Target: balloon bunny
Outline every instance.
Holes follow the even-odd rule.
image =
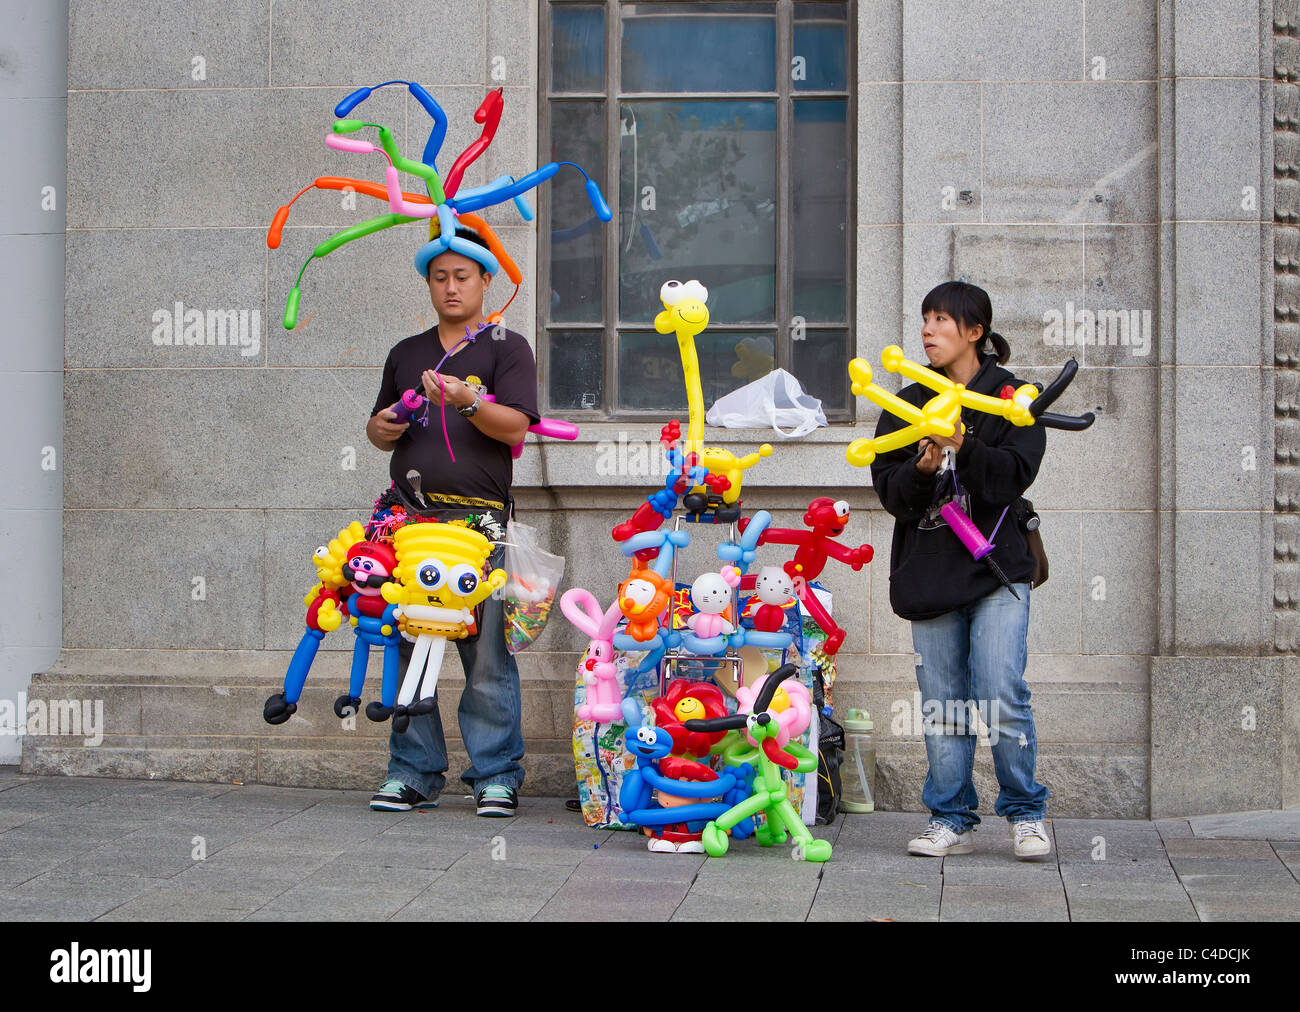
[[[582,666],[584,682],[588,685],[587,702],[576,708],[579,719],[606,723],[622,717],[622,701],[617,680],[613,641],[614,629],[621,616],[618,600],[602,613],[597,599],[587,589],[573,588],[561,595],[561,607],[569,622],[590,638]]]

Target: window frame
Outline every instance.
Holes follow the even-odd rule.
[[[805,321],[804,334],[845,331],[844,409],[824,408],[830,424],[853,425],[856,420],[856,399],[851,394],[846,366],[856,349],[857,91],[857,0],[845,0],[845,90],[795,90],[789,70],[794,54],[794,9],[806,0],[773,0],[776,18],[776,92],[622,92],[621,87],[622,10],[625,4],[648,0],[542,0],[539,15],[538,104],[538,148],[549,161],[551,114],[554,102],[603,102],[605,131],[605,193],[615,215],[602,229],[604,262],[601,323],[563,323],[550,320],[550,298],[535,298],[536,352],[541,410],[546,414],[579,422],[647,422],[661,420],[680,409],[641,410],[616,407],[621,331],[646,331],[646,323],[624,323],[619,317],[619,264],[620,106],[624,101],[723,100],[775,101],[777,115],[775,323],[710,323],[705,333],[735,332],[749,334],[773,330],[776,367],[793,371],[793,224],[791,220],[794,102],[801,100],[843,100],[846,104],[845,170],[846,228],[845,320],[843,324]],[[552,92],[552,8],[571,4],[603,7],[605,14],[605,90],[601,92]],[[558,331],[600,333],[603,356],[602,403],[598,409],[554,408],[550,405],[550,334]],[[537,217],[537,292],[550,292],[550,192],[539,190]],[[692,0],[652,0],[656,3],[689,5]]]

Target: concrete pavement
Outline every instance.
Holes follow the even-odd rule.
[[[649,854],[640,835],[590,829],[558,799],[524,796],[514,819],[478,819],[468,798],[446,794],[437,810],[394,814],[371,813],[366,792],[155,781],[28,776],[0,766],[0,920],[643,920],[781,919],[788,920],[1300,921],[1300,809],[1157,821],[1057,819],[1050,822],[1054,853],[1043,862],[1016,862],[1005,823],[988,817],[976,833],[976,853],[941,860],[907,856],[904,843],[924,827],[923,814],[886,812],[842,817],[814,834],[832,841],[835,855],[823,866],[791,861],[790,852],[736,840],[725,858]]]

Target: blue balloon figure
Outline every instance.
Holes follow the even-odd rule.
[[[355,641],[348,693],[337,698],[334,704],[335,714],[341,718],[357,715],[360,708],[360,695],[367,672],[370,648],[374,646],[382,647],[381,701],[383,706],[391,708],[395,703],[399,677],[401,635],[397,628],[397,604],[387,604],[380,617],[368,616],[361,611],[362,594],[354,593],[348,598],[348,610],[354,624]]]
[[[710,780],[689,780],[671,779],[660,774],[659,762],[670,755],[673,740],[666,731],[645,724],[637,701],[625,698],[623,707],[628,726],[625,735],[625,749],[636,761],[637,767],[624,775],[619,796],[624,821],[647,828],[662,827],[649,840],[647,848],[653,852],[705,853],[698,835],[706,824],[750,796],[753,777],[752,767],[744,765]],[[664,808],[654,797],[655,790],[666,796],[699,800],[692,804]],[[730,832],[739,840],[753,834],[753,819],[746,819],[736,824]],[[695,762],[701,772],[713,773],[708,767]]]

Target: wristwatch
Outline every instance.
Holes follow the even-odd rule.
[[[481,401],[481,395],[476,393],[475,399],[471,405],[463,407],[459,407],[456,409],[463,417],[470,418],[476,414],[479,408]]]

